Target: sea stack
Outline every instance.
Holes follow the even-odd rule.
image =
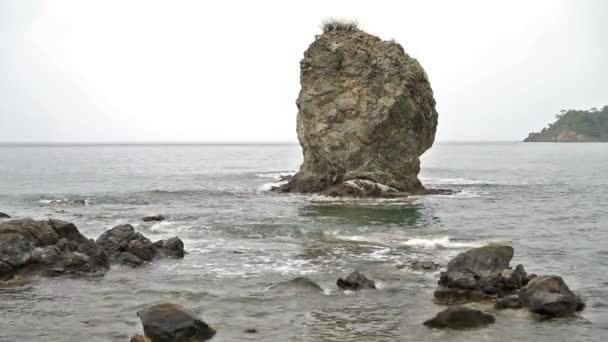
[[[392,40],[384,41],[359,29],[355,23],[330,21],[323,26],[323,31],[307,49],[300,64],[301,91],[297,100],[297,134],[303,150],[304,159],[299,171],[289,182],[275,190],[286,192],[317,193],[334,196],[393,196],[424,193],[425,189],[417,177],[420,167],[419,156],[433,145],[438,120],[433,93],[427,74],[417,60],[409,56],[399,44]]]

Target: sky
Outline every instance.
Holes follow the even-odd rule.
[[[560,110],[599,107],[608,103],[608,0],[470,1],[352,1],[260,1],[44,0],[0,0],[0,142],[296,142],[296,100],[299,90],[299,63],[306,48],[320,32],[320,23],[329,17],[357,19],[361,29],[385,39],[394,39],[425,68],[433,88],[439,114],[438,141],[517,141],[549,124]]]

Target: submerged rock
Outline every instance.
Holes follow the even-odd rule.
[[[7,214],[2,212],[0,212],[0,213],[0,219],[5,218],[10,218],[12,217]]]
[[[394,196],[426,192],[417,176],[420,169],[419,156],[433,144],[438,119],[432,90],[427,75],[417,60],[409,56],[399,44],[393,41],[384,41],[353,26],[346,29],[341,25],[335,25],[316,38],[306,51],[301,62],[301,89],[298,99],[297,134],[304,153],[304,160],[298,173],[286,184],[274,190],[286,192],[319,193],[335,196]]]
[[[111,260],[126,265],[136,267],[159,257],[183,258],[185,253],[183,243],[179,238],[175,237],[165,240],[160,240],[154,243],[139,232],[135,232],[135,228],[128,224],[119,225],[103,233],[97,240],[97,244],[109,255]]]
[[[65,206],[74,207],[81,206],[85,206],[86,204],[86,200],[80,199],[62,199],[60,200],[51,200],[48,205],[51,207]]]
[[[533,279],[519,292],[519,297],[524,307],[535,313],[547,316],[557,317],[571,315],[577,311],[583,310],[585,306],[584,302],[570,290],[562,278],[559,276],[549,275],[551,276],[540,276]]]
[[[170,303],[165,303],[152,306],[137,312],[137,314],[142,324],[145,335],[153,342],[193,342],[206,341],[210,339],[215,335],[216,331],[205,322],[197,318],[179,305]]]
[[[481,311],[461,306],[455,306],[446,309],[438,313],[435,317],[424,322],[423,324],[432,328],[450,328],[454,329],[463,328],[472,328],[491,324],[495,322],[494,316],[485,313]]]
[[[345,278],[339,278],[337,281],[337,285],[340,289],[344,290],[357,291],[363,289],[376,289],[375,282],[357,271],[354,271]]]
[[[157,221],[162,221],[166,219],[166,217],[162,215],[154,215],[150,216],[146,216],[142,218],[142,221],[146,222]]]
[[[104,274],[109,268],[108,259],[104,251],[96,245],[94,241],[88,239],[81,234],[74,224],[58,220],[38,221],[30,219],[22,219],[0,223],[0,279],[9,279],[16,275],[24,275],[37,274],[50,276],[63,275]]]
[[[494,306],[497,309],[515,309],[522,308],[522,304],[520,299],[518,295],[510,295],[498,300]]]
[[[287,294],[294,295],[305,293],[323,293],[323,289],[316,283],[310,279],[306,277],[298,277],[291,280],[282,282],[276,284],[271,286],[268,290],[277,293]]]

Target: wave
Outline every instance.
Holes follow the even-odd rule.
[[[426,238],[418,237],[410,237],[396,234],[384,233],[374,233],[367,235],[343,235],[338,232],[324,232],[320,239],[327,242],[345,242],[364,243],[389,246],[402,246],[426,248],[470,248],[479,247],[485,245],[488,241],[477,241],[467,242],[453,241],[449,236],[431,237]]]
[[[265,178],[272,178],[276,180],[279,180],[284,178],[285,177],[293,176],[296,172],[297,171],[274,171],[272,172],[268,172],[258,173],[257,172],[256,177]]]
[[[458,178],[443,178],[425,177],[421,177],[420,180],[424,183],[432,184],[451,185],[504,185],[509,186],[528,185],[528,182],[512,182],[491,180],[485,180]]]
[[[411,247],[434,248],[471,248],[483,246],[487,242],[458,242],[454,241],[448,236],[443,236],[436,238],[413,238],[406,241],[402,243],[402,245]]]

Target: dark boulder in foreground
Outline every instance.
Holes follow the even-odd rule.
[[[0,219],[5,218],[10,218],[12,217],[7,214],[2,212],[0,212],[0,213]]]
[[[282,294],[287,295],[294,295],[310,293],[323,293],[323,289],[316,283],[310,279],[306,277],[298,277],[291,280],[278,283],[274,285],[270,286],[268,290],[274,293]]]
[[[137,231],[129,224],[123,225],[119,225],[103,233],[97,240],[97,244],[106,251],[112,261],[133,267],[141,265],[158,257],[183,258],[185,253],[183,243],[179,238],[175,237],[165,240],[160,240],[154,243]]]
[[[153,342],[197,342],[210,340],[215,335],[216,331],[206,323],[187,311],[180,305],[169,303],[165,303],[152,306],[137,312],[137,314],[142,324],[145,335]],[[145,339],[141,339],[138,341],[145,341]]]
[[[165,220],[166,218],[165,216],[161,215],[154,215],[150,216],[146,216],[142,218],[142,221],[146,222],[161,221]]]
[[[89,240],[81,234],[74,224],[57,220],[40,221],[29,219],[22,219],[0,223],[0,280],[9,279],[16,275],[34,275],[38,274],[50,276],[63,275],[95,275],[104,274],[109,268],[108,258],[105,253],[93,240]]]
[[[424,193],[425,189],[417,177],[420,170],[419,156],[433,145],[438,119],[432,89],[426,73],[418,61],[407,54],[401,45],[393,41],[384,41],[360,30],[354,25],[344,25],[340,23],[330,23],[308,48],[300,65],[301,90],[298,97],[297,134],[303,150],[304,159],[299,171],[289,182],[276,190],[284,192],[320,193],[332,196],[365,196],[380,197]]]
[[[549,276],[540,276],[533,279],[519,292],[519,297],[524,307],[535,313],[547,316],[556,317],[572,315],[577,311],[583,310],[585,305],[583,301],[570,290],[562,278],[558,276],[551,275]]]
[[[435,317],[424,322],[423,324],[432,328],[449,328],[456,329],[471,328],[488,325],[495,322],[494,316],[485,313],[481,311],[461,306],[455,306],[446,309],[438,313]]]
[[[522,265],[518,265],[514,271],[509,265],[514,253],[513,247],[506,245],[490,244],[485,246],[471,249],[459,254],[448,263],[446,271],[441,273],[439,283],[440,287],[435,292],[435,301],[441,304],[458,304],[473,301],[480,301],[491,300],[516,291],[527,283],[527,275]]]
[[[340,289],[344,290],[357,291],[363,289],[376,289],[375,282],[357,271],[354,271],[345,278],[339,278],[337,281],[337,285]]]

